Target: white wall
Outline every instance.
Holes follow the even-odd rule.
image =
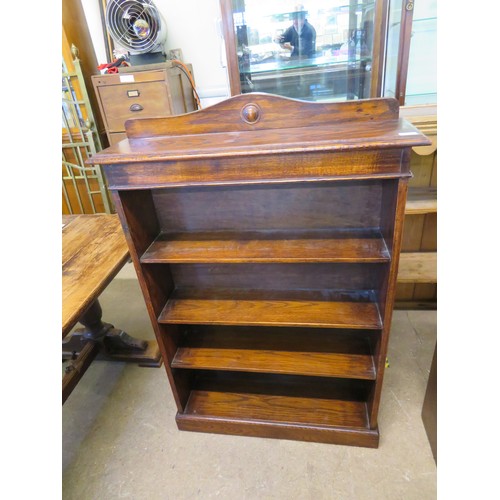
[[[192,64],[198,93],[202,100],[203,108],[230,95],[227,71],[224,43],[217,27],[220,16],[219,0],[154,0],[156,6],[166,21],[167,35],[165,46],[166,51],[178,48],[182,50],[184,62]],[[96,0],[81,0],[99,65],[106,62],[106,56],[98,3]]]

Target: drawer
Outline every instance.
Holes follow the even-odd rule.
[[[98,91],[106,122],[106,127],[109,132],[123,132],[125,129],[124,124],[126,120],[133,118],[148,118],[168,116],[172,114],[167,88],[165,81],[156,81],[154,82],[135,82],[99,87]]]

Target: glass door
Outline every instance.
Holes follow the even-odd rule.
[[[405,99],[405,105],[437,104],[437,54],[436,50],[437,40],[437,0],[418,0],[415,4],[413,17],[406,88]]]
[[[227,39],[232,38],[232,42],[227,45],[232,94],[252,92],[265,92],[310,101],[335,101],[370,98],[374,44],[374,27],[376,23],[376,0],[312,0],[299,4],[295,1],[271,0],[222,0],[221,4]],[[230,68],[230,58],[235,66]]]
[[[391,0],[389,4],[386,47],[382,96],[397,98],[401,106],[408,105],[435,104],[437,100],[437,83],[436,79],[437,65],[436,45],[437,41],[437,0]]]
[[[383,95],[386,97],[392,97],[398,99],[398,69],[400,65],[400,41],[402,30],[402,23],[403,5],[401,1],[391,1],[389,9],[389,17],[387,29],[387,39],[385,61],[385,71]]]

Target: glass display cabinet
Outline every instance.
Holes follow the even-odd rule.
[[[230,85],[232,95],[251,92],[265,92],[308,101],[337,101],[386,96],[395,97],[404,105],[407,82],[412,95],[423,94],[421,98],[415,97],[412,102],[421,103],[429,96],[435,101],[435,39],[436,29],[435,0],[418,0],[420,13],[414,24],[413,13],[416,2],[411,0],[307,0],[300,4],[294,0],[220,0]]]
[[[375,0],[318,0],[300,4],[273,0],[264,2],[257,0],[230,0],[222,2],[234,37],[234,53],[229,57],[236,55],[236,66],[231,83],[234,93],[264,92],[311,101],[327,101],[368,98],[370,94],[373,62],[375,5]]]

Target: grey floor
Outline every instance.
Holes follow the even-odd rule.
[[[390,367],[386,370],[379,417],[380,445],[378,449],[371,449],[270,439],[239,437],[178,431],[174,420],[176,411],[164,368],[145,368],[118,362],[94,361],[63,407],[62,414],[63,452],[63,499],[105,500],[122,498],[151,500],[162,499],[202,499],[259,500],[263,499],[424,500],[436,498],[436,467],[421,419],[421,409],[436,339],[436,313],[432,311],[395,311],[389,348]],[[103,319],[139,338],[150,339],[153,334],[133,267],[127,264],[102,295],[100,300],[104,313]]]

